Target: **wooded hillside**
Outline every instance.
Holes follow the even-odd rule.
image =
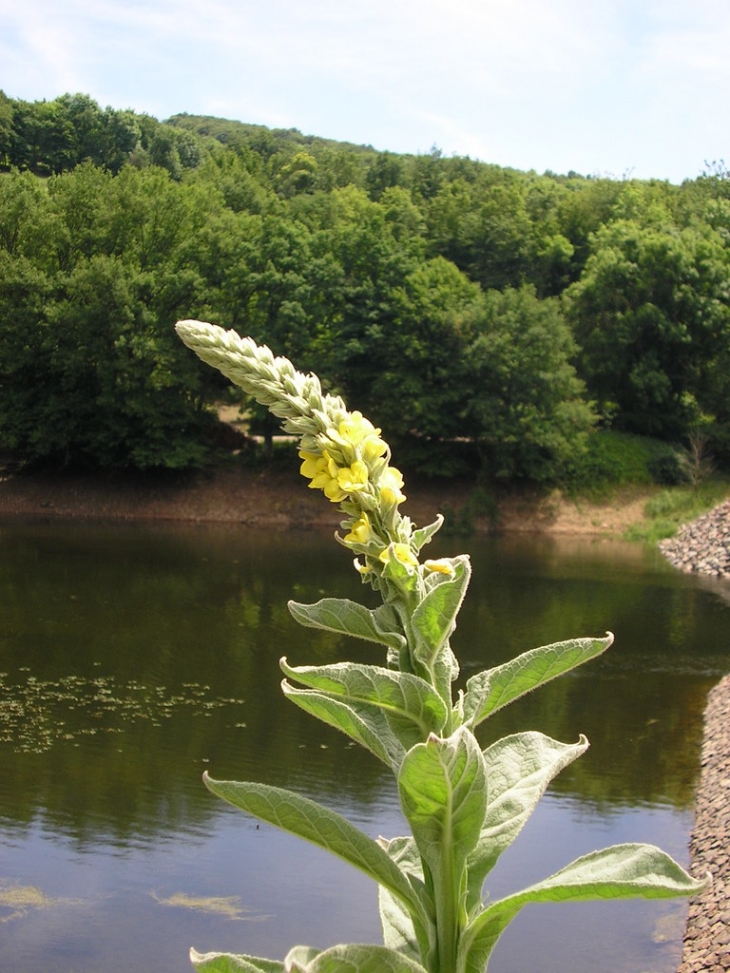
[[[380,426],[414,467],[442,475],[479,467],[486,476],[560,482],[588,476],[595,428],[677,444],[698,427],[709,437],[719,462],[730,463],[730,175],[721,164],[679,187],[665,182],[516,171],[438,152],[409,156],[221,119],[179,115],[166,121],[101,106],[79,94],[32,104],[0,96],[0,447],[24,460],[105,467],[185,467],[203,463],[210,440],[211,403],[231,393],[180,344],[172,331],[176,319],[195,316],[250,335],[321,378]]]

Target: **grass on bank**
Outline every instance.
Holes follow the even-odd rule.
[[[673,536],[681,525],[691,521],[715,507],[730,496],[730,480],[725,477],[714,477],[694,487],[680,486],[664,488],[647,500],[644,510],[644,521],[629,526],[624,536],[629,540],[655,544],[661,540]]]
[[[591,437],[586,453],[580,459],[572,472],[570,491],[572,495],[595,501],[609,500],[616,492],[628,487],[648,490],[649,494],[644,507],[644,519],[628,527],[623,536],[630,540],[654,544],[675,534],[679,527],[713,508],[730,496],[730,477],[716,472],[709,442],[701,432],[693,432],[685,443],[672,444],[648,437],[602,429]]]

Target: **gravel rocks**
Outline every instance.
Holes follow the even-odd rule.
[[[690,901],[683,946],[683,958],[678,973],[730,973],[730,676],[726,676],[709,694],[706,708],[701,778],[695,806],[695,822],[691,843],[692,873],[697,876],[710,872],[713,882],[703,893]],[[686,572],[730,579],[730,499],[680,529],[675,537],[661,542],[659,548],[671,564]]]
[[[683,526],[675,537],[660,542],[659,548],[665,557],[676,567],[688,573],[698,573],[723,578],[730,578],[730,500],[727,500],[706,514]]]
[[[690,846],[692,874],[698,877],[710,871],[713,883],[700,895],[690,900],[687,924],[684,938],[682,963],[677,973],[728,973],[730,969],[730,676],[726,676],[709,694],[705,715],[705,730],[702,754],[702,772],[695,808],[695,823]]]

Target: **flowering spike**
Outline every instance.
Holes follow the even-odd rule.
[[[186,320],[175,325],[178,335],[200,358],[215,367],[284,422],[282,428],[300,438],[300,472],[310,480],[309,488],[320,489],[331,502],[338,503],[351,518],[347,523],[350,530],[344,540],[347,546],[357,547],[377,560],[380,551],[387,551],[390,545],[397,544],[396,559],[412,571],[417,563],[411,542],[412,526],[408,518],[401,517],[397,508],[405,500],[403,475],[389,464],[390,450],[378,429],[359,411],[349,412],[341,398],[323,393],[317,376],[299,373],[288,359],[274,356],[269,347],[257,345],[252,339],[205,322]],[[374,550],[364,551],[365,517]],[[378,574],[382,573],[383,562],[377,562]],[[367,574],[375,568],[368,562]]]

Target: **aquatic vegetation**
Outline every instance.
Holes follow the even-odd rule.
[[[241,906],[239,897],[235,896],[225,897],[209,897],[193,896],[180,892],[164,898],[153,892],[151,897],[160,905],[176,908],[182,908],[219,915],[238,920],[259,921],[270,917],[259,914],[249,914],[250,910]]]
[[[102,675],[92,678],[71,674],[55,679],[40,679],[24,671],[11,679],[10,673],[0,673],[0,743],[9,744],[16,752],[41,753],[60,741],[73,745],[80,737],[122,733],[125,725],[141,721],[158,725],[184,708],[191,710],[195,716],[208,716],[213,710],[243,701],[226,698],[210,698],[208,685],[184,684],[175,693],[161,686],[149,686],[135,680],[121,681],[111,676]]]
[[[12,920],[25,917],[31,910],[44,909],[56,906],[74,904],[73,900],[48,897],[41,889],[34,886],[11,884],[6,885],[0,885],[0,923],[5,923]]]

